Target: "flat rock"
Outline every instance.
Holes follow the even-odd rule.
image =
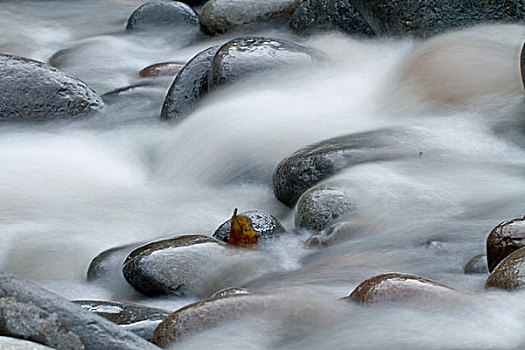
[[[230,287],[221,290],[213,294],[210,298],[210,299],[217,298],[232,296],[234,295],[249,294],[248,290],[244,288],[234,287]]]
[[[271,21],[288,21],[303,0],[267,0],[263,1],[257,0],[209,0],[203,6],[200,13],[200,21],[202,29],[207,35],[214,35],[223,34],[237,27],[258,23],[265,23]]]
[[[264,243],[266,241],[276,238],[282,233],[286,232],[286,230],[278,220],[270,214],[257,211],[248,211],[238,214],[246,216],[251,219],[254,229],[259,235],[259,243]],[[222,241],[228,243],[231,224],[231,218],[225,222],[213,233],[212,237]]]
[[[489,272],[492,272],[494,269],[502,260],[513,252],[525,246],[525,218],[518,218],[512,220],[503,222],[497,225],[489,234],[486,241],[486,249],[487,261]]]
[[[55,119],[69,119],[73,117],[84,115],[100,110],[104,104],[101,98],[83,82],[74,77],[44,63],[21,57],[6,55],[0,55],[0,121],[50,120]]]
[[[300,67],[317,62],[312,50],[285,40],[257,37],[247,37],[232,40],[224,44],[217,52],[212,62],[209,75],[210,85],[211,88],[252,76],[257,73],[286,67],[287,69]]]
[[[491,273],[486,280],[485,288],[497,288],[509,290],[522,290],[525,286],[525,247],[513,252],[501,261]]]
[[[169,120],[178,121],[182,119],[194,110],[196,104],[204,94],[208,93],[209,87],[209,74],[211,63],[215,54],[220,49],[220,44],[209,48],[199,53],[190,60],[181,70],[177,75],[168,92],[164,101],[161,113],[161,120]]]
[[[191,7],[184,3],[176,1],[151,1],[142,5],[132,13],[128,20],[126,30],[128,31],[145,30],[161,28],[166,31],[166,28],[180,30],[199,30],[199,20],[197,15]]]
[[[273,185],[276,198],[288,206],[293,207],[301,195],[307,190],[316,184],[326,179],[340,171],[354,165],[366,162],[390,160],[403,157],[408,155],[407,151],[399,149],[400,141],[409,137],[408,133],[398,130],[385,129],[373,131],[346,135],[330,139],[302,148],[280,162],[273,175]]]
[[[355,207],[349,195],[344,191],[329,184],[313,188],[305,192],[299,199],[297,203],[297,210],[295,216],[295,226],[300,229],[317,230],[323,230],[330,224],[338,220],[346,219],[354,212]]]
[[[116,324],[85,310],[81,307],[62,298],[32,283],[10,274],[0,273],[0,334],[30,340],[58,349],[157,349],[154,345],[132,333],[121,328]]]
[[[302,3],[300,7],[294,13],[288,25],[292,32],[303,35],[321,31],[327,31],[338,30],[348,34],[367,37],[375,34],[363,17],[355,8],[349,0],[310,0]]]
[[[184,63],[178,62],[162,62],[164,63],[159,63],[148,66],[144,68],[139,72],[139,76],[144,78],[153,77],[167,76],[171,76],[175,77],[178,73],[184,66]]]
[[[395,0],[391,1],[375,0],[352,0],[352,2],[374,31],[378,34],[397,36],[409,35],[419,37],[428,37],[450,29],[468,26],[479,23],[491,21],[500,22],[516,22],[525,20],[525,3],[521,0],[493,0],[483,1],[461,0]]]
[[[395,273],[390,273],[376,276],[366,280],[357,286],[351,294],[347,298],[354,302],[364,304],[378,303],[417,302],[425,301],[432,302],[440,300],[454,300],[459,297],[462,293],[446,286],[430,280],[411,275]]]
[[[170,311],[134,304],[113,302],[109,301],[79,300],[73,301],[87,311],[92,312],[109,320],[123,327],[127,330],[149,341],[152,337],[155,330],[160,322],[170,315]]]

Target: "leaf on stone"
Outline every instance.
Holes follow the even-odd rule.
[[[259,236],[253,227],[252,221],[249,217],[242,215],[237,215],[237,208],[235,208],[231,221],[231,224],[229,238],[229,244],[254,249],[256,250]]]

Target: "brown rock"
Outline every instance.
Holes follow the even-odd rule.
[[[143,78],[152,77],[167,76],[171,76],[175,77],[180,70],[184,67],[184,63],[180,62],[162,62],[164,63],[159,63],[148,66],[143,69],[139,73],[140,77],[145,77]]]
[[[492,230],[487,238],[486,244],[487,260],[489,270],[491,273],[499,263],[511,253],[525,246],[525,218],[518,218],[512,220],[503,222],[498,225]]]
[[[499,263],[486,280],[485,288],[497,288],[509,290],[517,290],[525,288],[525,248],[521,248],[508,255],[504,260]]]

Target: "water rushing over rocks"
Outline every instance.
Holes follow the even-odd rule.
[[[46,62],[81,80],[99,95],[122,88],[97,114],[73,120],[55,120],[44,123],[0,123],[0,271],[16,274],[70,300],[107,300],[136,303],[173,311],[199,300],[194,297],[147,298],[122,283],[86,282],[86,273],[91,260],[101,252],[116,247],[192,234],[212,235],[237,207],[242,212],[255,210],[273,215],[291,233],[278,236],[265,246],[272,268],[260,267],[252,279],[243,278],[243,284],[230,286],[293,300],[285,318],[274,309],[241,326],[230,322],[187,338],[176,349],[380,349],[520,349],[525,342],[525,292],[484,291],[487,273],[464,274],[464,266],[472,257],[485,253],[486,236],[498,223],[523,216],[525,191],[525,103],[519,61],[525,35],[525,26],[517,24],[483,25],[429,39],[361,38],[333,32],[298,38],[285,30],[250,28],[250,33],[235,31],[218,37],[158,31],[125,32],[128,16],[145,1],[131,0],[37,1],[0,1],[0,53]],[[303,148],[348,135],[400,129],[404,132],[390,135],[388,141],[402,157],[366,157],[364,162],[345,162],[332,177],[320,179],[351,195],[352,208],[347,217],[337,217],[335,223],[348,221],[367,230],[308,250],[303,244],[314,232],[295,228],[296,208],[289,208],[275,197],[272,178],[278,163]],[[319,53],[320,61],[287,69],[264,71],[210,91],[180,122],[168,124],[159,117],[174,76],[140,77],[142,68],[162,62],[187,62],[201,51],[247,35],[289,41]],[[420,276],[473,297],[466,303],[449,302],[446,298],[430,304],[358,305],[337,300],[350,294],[360,283],[376,275],[394,272]],[[293,312],[308,303],[308,313],[323,307],[321,324],[301,323]],[[276,328],[284,336],[271,338]]]

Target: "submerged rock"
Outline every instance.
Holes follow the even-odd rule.
[[[335,174],[339,171],[354,165],[366,162],[389,160],[407,156],[407,152],[399,149],[400,141],[409,137],[408,133],[398,130],[385,129],[374,131],[347,135],[330,139],[302,148],[289,157],[282,160],[277,167],[273,176],[273,185],[276,198],[288,206],[293,207],[301,195],[309,188]]]
[[[486,241],[486,250],[488,269],[491,273],[497,265],[506,257],[513,252],[525,246],[525,218],[518,218],[512,220],[503,222],[497,225],[489,234]]]
[[[337,222],[329,225],[323,229],[315,233],[306,240],[305,247],[310,248],[318,248],[325,247],[352,239],[354,237],[367,233],[370,229],[369,225],[358,220],[346,220],[348,221]]]
[[[309,190],[300,197],[297,204],[297,211],[295,215],[295,226],[300,229],[317,230],[322,230],[328,225],[338,220],[344,219],[348,218],[355,209],[351,199],[345,192],[331,185],[324,185]]]
[[[115,279],[123,279],[122,270],[122,265],[129,253],[144,243],[136,243],[113,248],[104,251],[95,257],[91,262],[88,268],[87,275],[87,281],[93,281],[101,280],[110,281],[115,281]]]
[[[296,68],[310,64],[316,61],[312,51],[307,48],[288,41],[267,38],[247,37],[232,40],[226,43],[219,49],[214,58],[211,65],[209,78],[211,87],[233,82],[253,75],[262,72],[285,67],[289,67]]]
[[[219,50],[220,46],[218,45],[209,48],[199,53],[190,60],[181,70],[177,75],[168,92],[164,101],[161,113],[161,119],[178,121],[182,119],[194,109],[196,104],[204,94],[208,93],[209,87],[209,74],[211,63],[216,52]]]
[[[377,34],[396,35],[412,35],[418,37],[428,37],[453,28],[463,27],[489,21],[498,21],[515,22],[525,20],[524,4],[522,0],[493,0],[483,1],[461,0],[400,0],[394,1],[372,0],[352,0],[352,2]]]
[[[52,348],[30,341],[14,338],[10,337],[0,336],[0,349],[7,350],[52,350]]]
[[[248,290],[244,288],[234,287],[230,287],[221,290],[213,294],[210,298],[210,299],[217,298],[232,296],[234,295],[249,294]]]
[[[14,275],[0,273],[0,334],[31,340],[58,349],[153,349],[157,349],[154,345],[111,322],[99,316],[86,311],[81,307]]]
[[[92,312],[121,326],[127,330],[147,340],[151,340],[153,333],[160,322],[170,315],[170,312],[161,309],[143,306],[142,305],[104,301],[82,300],[73,301],[87,311]]]
[[[484,274],[490,272],[488,271],[486,255],[484,254],[479,254],[468,261],[464,268],[464,272],[467,274]]]
[[[303,2],[293,15],[289,23],[289,27],[291,31],[297,34],[308,34],[319,31],[340,30],[348,34],[364,36],[373,36],[374,32],[359,12],[355,8],[349,0],[311,0]]]
[[[416,302],[427,301],[432,302],[440,300],[455,300],[463,294],[446,286],[430,280],[411,275],[395,273],[390,273],[376,276],[366,280],[357,286],[351,294],[347,298],[353,302],[366,304],[375,303],[406,302]]]
[[[148,66],[143,69],[139,72],[140,77],[144,77],[145,78],[149,77],[170,76],[176,76],[179,71],[184,67],[184,64],[179,62],[162,62],[164,63],[159,63]]]
[[[485,288],[497,288],[509,290],[522,290],[525,286],[525,247],[513,252],[500,262],[487,278]]]
[[[254,229],[259,235],[259,243],[265,244],[264,242],[278,237],[282,233],[286,232],[286,230],[276,218],[269,214],[257,211],[248,211],[238,214],[246,216],[251,219]],[[231,224],[231,218],[225,222],[213,233],[212,237],[222,241],[228,243]]]
[[[200,20],[201,26],[204,32],[209,35],[214,35],[223,34],[237,27],[257,23],[262,23],[270,21],[287,21],[302,2],[302,0],[267,0],[263,1],[257,0],[238,0],[234,1],[228,0],[209,0],[203,6],[200,13]]]
[[[198,30],[199,26],[199,20],[197,15],[193,9],[184,3],[176,1],[151,1],[142,5],[133,12],[128,20],[126,29],[127,31],[142,30],[161,28],[164,30],[167,28],[181,30]]]
[[[71,118],[77,116],[85,115],[100,110],[104,104],[101,98],[85,84],[76,78],[41,62],[21,57],[0,54],[0,121],[46,120]]]

